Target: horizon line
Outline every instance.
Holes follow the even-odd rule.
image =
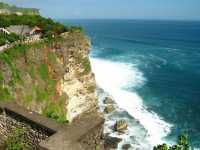
[[[60,20],[128,20],[132,21],[130,20],[135,21],[180,21],[185,22],[183,21],[188,22],[200,22],[200,20],[188,19],[141,19],[137,18],[139,19],[129,18],[64,18],[52,17],[53,19]]]

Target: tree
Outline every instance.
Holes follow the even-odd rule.
[[[180,135],[177,140],[177,144],[176,144],[172,146],[167,146],[167,144],[158,145],[153,148],[153,150],[190,150],[189,142],[188,141],[188,136],[184,134],[182,135]]]
[[[156,146],[152,149],[155,150],[168,150],[168,148],[167,144],[163,144],[161,145]]]
[[[181,135],[178,137],[177,144],[181,146],[183,150],[189,150],[189,146],[188,139],[187,135],[183,134],[185,135]]]

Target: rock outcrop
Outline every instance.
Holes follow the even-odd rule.
[[[117,145],[123,140],[121,139],[116,137],[112,137],[108,135],[106,135],[105,138],[105,150],[110,150],[115,149],[119,146]]]
[[[66,69],[63,79],[61,81],[61,92],[68,94],[67,117],[70,121],[71,120],[76,117],[85,112],[92,111],[97,108],[96,86],[95,78],[93,73],[91,71],[90,62],[88,58],[88,57],[90,45],[89,39],[88,41],[87,38],[78,36],[73,36],[67,35],[68,39],[67,40],[62,47],[68,52],[67,56],[65,56],[63,61]]]
[[[106,105],[104,111],[104,113],[108,114],[109,113],[113,112],[115,110],[114,105],[110,104],[111,105]]]
[[[105,104],[114,104],[114,102],[110,97],[106,97],[103,102]]]
[[[124,120],[120,120],[116,122],[114,126],[114,130],[118,132],[122,132],[121,133],[125,132],[126,129],[127,131],[128,126],[127,122]]]

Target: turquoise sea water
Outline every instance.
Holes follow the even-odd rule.
[[[65,24],[80,25],[84,27],[92,42],[92,47],[91,58],[97,78],[97,83],[101,86],[115,98],[118,105],[129,113],[133,117],[137,119],[143,127],[147,130],[152,142],[154,141],[158,143],[162,141],[174,142],[177,136],[184,132],[188,134],[190,139],[190,143],[196,148],[200,148],[200,22],[172,21],[158,21],[114,20],[65,20]]]

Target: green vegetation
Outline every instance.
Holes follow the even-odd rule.
[[[3,146],[5,150],[28,150],[32,149],[30,142],[29,142],[25,136],[25,131],[26,133],[25,129],[17,128],[18,129],[14,129],[8,137],[4,143]]]
[[[0,2],[0,9],[7,9],[14,12],[17,11],[22,10],[19,12],[23,12],[24,15],[20,16],[15,14],[16,13],[11,13],[8,15],[0,15],[0,28],[5,28],[14,25],[27,25],[31,27],[39,26],[42,30],[42,38],[46,38],[50,39],[58,36],[62,33],[67,32],[77,32],[82,33],[84,32],[82,28],[81,27],[71,26],[73,27],[68,27],[64,25],[49,18],[46,18],[39,15],[40,14],[35,12],[37,12],[37,9],[33,9],[19,8],[15,6],[11,6],[7,4],[3,3]],[[23,38],[13,34],[8,35],[3,33],[0,33],[0,46],[5,44],[7,43],[11,43]],[[35,15],[30,15],[30,14],[34,14]]]
[[[56,102],[50,102],[47,106],[43,111],[43,114],[48,117],[53,119],[60,123],[67,123],[66,116],[65,116],[66,114],[64,110],[65,109],[59,109],[62,108],[64,105],[65,107],[65,98],[64,96],[60,98],[59,101],[55,103]]]
[[[18,12],[28,15],[39,15],[39,10],[34,8],[25,8],[17,7],[13,5],[5,4],[7,3],[0,2],[0,9],[5,9],[9,11],[9,13],[14,13]]]
[[[57,74],[56,79],[53,75],[54,72],[50,72],[48,67],[52,67],[51,65],[57,63],[57,58],[58,56],[54,53],[50,51],[45,51],[45,48],[51,46],[53,41],[57,41],[58,39],[53,40],[45,40],[37,43],[29,44],[20,44],[13,47],[1,53],[0,54],[0,63],[5,70],[0,70],[0,101],[16,100],[20,100],[24,106],[31,106],[36,105],[34,109],[38,110],[37,105],[42,106],[41,110],[44,115],[53,119],[60,123],[64,123],[67,122],[66,115],[65,106],[65,102],[66,98],[65,95],[59,95],[56,91],[56,86],[58,81],[62,76],[62,74]],[[29,76],[28,80],[25,79]],[[6,74],[10,73],[11,75]],[[37,57],[34,56],[37,55]]]
[[[69,27],[69,31],[72,32],[84,33],[84,31],[82,27],[73,26],[72,25],[70,29]]]
[[[182,135],[178,137],[177,144],[176,144],[172,146],[167,146],[167,144],[165,144],[159,145],[154,147],[153,150],[190,150],[190,148],[187,135]]]
[[[14,15],[0,15],[0,27],[7,27],[13,25],[29,25],[31,27],[37,26],[41,28],[43,31],[43,36],[46,37],[50,37],[58,35],[61,33],[68,31],[68,28],[61,24],[53,21],[53,20],[49,18],[45,18],[41,16],[37,15],[30,16],[28,15],[19,16],[12,14]]]
[[[1,53],[0,54],[0,63],[7,64],[5,65],[9,67],[6,69],[9,69],[11,73],[11,77],[9,80],[9,84],[6,84],[5,81],[7,77],[6,74],[5,75],[1,69],[0,71],[0,93],[1,101],[7,101],[12,99],[13,97],[11,92],[12,90],[16,85],[18,83],[21,81],[22,81],[20,77],[20,71],[17,67],[14,60],[15,60],[15,58],[19,57],[25,54],[25,51],[31,48],[36,48],[43,45],[43,42],[40,43],[38,43],[27,45],[16,45],[16,46],[9,49],[8,50]]]
[[[41,16],[37,15],[30,16],[28,15],[19,16],[12,14],[14,15],[0,15],[0,27],[7,27],[13,25],[27,25],[31,27],[37,26],[41,28],[43,32],[43,37],[47,38],[51,38],[59,35],[64,32],[83,32],[83,29],[80,27],[67,27],[60,23],[56,22],[49,18],[45,18]]]
[[[0,32],[0,46],[5,45],[7,43],[11,43],[17,41],[21,39],[21,37],[13,33],[9,34],[10,35],[3,33]]]
[[[91,65],[89,60],[90,59],[86,57],[86,59],[85,57],[82,61],[82,65],[84,69],[84,73],[86,74],[90,72],[91,70]]]
[[[39,68],[39,72],[41,77],[43,80],[47,80],[49,77],[48,70],[48,66],[45,64],[41,64]]]

